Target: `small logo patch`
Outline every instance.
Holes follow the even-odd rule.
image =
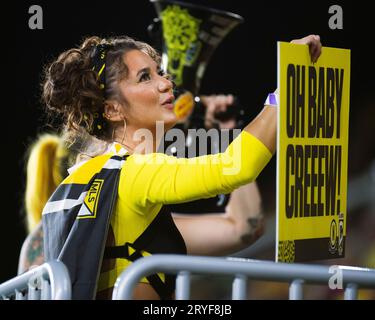
[[[79,218],[95,218],[97,210],[100,193],[104,180],[102,179],[95,179],[91,185],[84,200],[84,203],[87,209],[86,214],[81,214],[80,213]]]

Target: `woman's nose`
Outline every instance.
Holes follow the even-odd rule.
[[[159,90],[162,92],[169,91],[173,88],[173,84],[172,81],[162,76],[160,78],[159,86]]]

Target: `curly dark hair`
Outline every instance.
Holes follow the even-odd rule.
[[[78,48],[73,48],[66,51],[59,55],[57,59],[45,67],[44,74],[44,79],[42,83],[42,99],[47,108],[48,115],[52,118],[63,116],[63,131],[71,133],[71,136],[78,135],[81,131],[93,135],[93,128],[96,116],[104,114],[104,98],[120,100],[118,86],[118,82],[127,77],[128,69],[124,62],[123,58],[125,53],[131,50],[139,50],[144,52],[150,56],[159,66],[160,62],[160,55],[150,45],[127,36],[115,37],[104,39],[95,36],[86,38]],[[93,63],[92,58],[95,48],[100,44],[108,44],[106,59],[105,78],[105,92],[100,89],[97,72],[93,70]],[[106,126],[99,134],[95,134],[96,138],[106,140],[109,136],[109,126]]]

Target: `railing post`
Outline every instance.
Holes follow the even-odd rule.
[[[21,291],[16,289],[15,292],[15,299],[18,300],[25,300],[27,299],[26,294],[25,294]]]
[[[289,290],[289,300],[302,300],[303,298],[303,287],[304,281],[300,279],[294,279],[290,285]]]
[[[35,286],[33,284],[29,284],[28,287],[28,300],[40,300],[40,297],[41,293],[39,289]]]
[[[46,279],[42,279],[42,288],[41,286],[42,291],[41,296],[41,300],[50,300],[51,298],[51,287],[49,281]]]
[[[45,265],[49,275],[49,282],[51,290],[51,299],[56,300],[70,300],[72,295],[72,287],[69,272],[66,266],[62,262],[58,261],[50,261],[47,263],[43,265]]]
[[[176,280],[176,300],[188,300],[190,297],[190,272],[184,271],[182,271],[178,273]]]
[[[346,300],[357,300],[358,296],[358,286],[356,284],[350,283],[346,285],[344,296],[345,301]]]
[[[235,300],[246,300],[247,298],[247,278],[246,276],[237,274],[234,279],[232,286],[232,299]]]

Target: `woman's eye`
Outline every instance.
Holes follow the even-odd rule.
[[[151,76],[150,72],[146,72],[142,73],[139,79],[139,82],[147,81],[151,80]],[[161,76],[167,79],[171,79],[170,75],[165,73],[163,70],[161,70],[157,72],[159,76]]]
[[[147,81],[151,79],[151,77],[149,73],[145,72],[146,73],[143,73],[140,77],[139,81],[141,82],[143,81]]]

